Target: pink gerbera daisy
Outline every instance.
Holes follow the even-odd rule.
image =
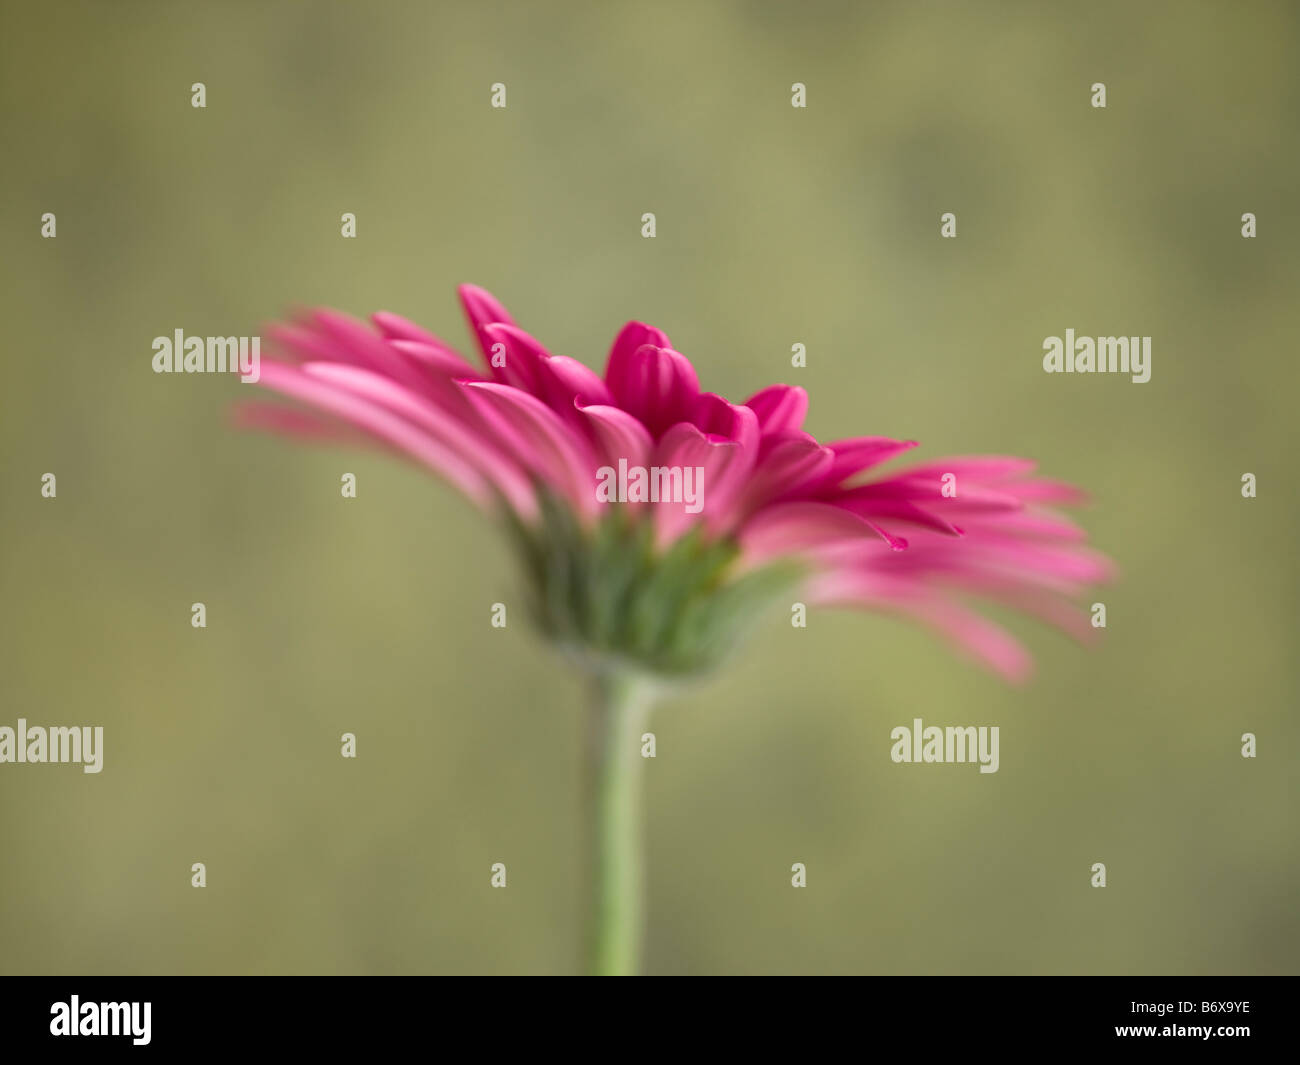
[[[1008,633],[972,610],[968,601],[979,596],[1036,614],[1084,638],[1091,628],[1075,601],[1087,586],[1109,576],[1109,561],[1083,546],[1084,532],[1050,506],[1079,503],[1082,495],[1072,486],[1032,475],[1034,462],[1001,455],[939,459],[883,473],[880,468],[917,444],[870,435],[822,443],[801,428],[809,400],[801,387],[773,384],[738,405],[700,387],[695,367],[657,328],[629,322],[614,339],[602,377],[577,360],[548,352],[488,292],[466,284],[459,293],[484,365],[480,370],[442,340],[396,314],[375,313],[372,328],[333,310],[318,310],[269,333],[284,358],[263,361],[261,382],[332,417],[261,405],[243,409],[245,422],[331,441],[348,425],[445,477],[479,506],[507,517],[527,560],[536,614],[544,632],[593,661],[623,664],[655,673],[687,673],[715,661],[742,620],[767,598],[792,592],[803,601],[899,611],[934,626],[1002,675],[1017,681],[1029,672],[1029,656]],[[635,490],[622,502],[600,490],[614,470],[700,471],[699,500],[640,500]]]
[[[738,405],[701,389],[695,368],[658,329],[633,321],[613,341],[603,376],[568,356],[550,354],[485,290],[466,284],[459,294],[483,363],[480,369],[435,335],[392,313],[375,313],[372,327],[332,310],[316,310],[269,333],[280,357],[262,360],[261,382],[307,408],[256,404],[241,409],[244,423],[321,441],[363,437],[429,468],[503,521],[519,544],[539,628],[580,660],[596,681],[597,707],[592,733],[592,966],[600,973],[635,972],[640,923],[637,803],[638,744],[654,678],[695,674],[719,660],[744,622],[776,599],[897,611],[938,629],[989,667],[1013,681],[1027,676],[1030,659],[1015,639],[969,606],[980,598],[1035,614],[1083,638],[1092,630],[1078,600],[1088,586],[1110,575],[1108,560],[1084,546],[1082,530],[1052,507],[1080,502],[1078,490],[1034,475],[1031,461],[1000,455],[943,459],[881,472],[916,443],[869,435],[823,443],[802,429],[809,398],[801,387],[773,384]]]

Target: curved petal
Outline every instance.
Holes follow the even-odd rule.
[[[536,506],[535,494],[528,479],[516,463],[500,451],[492,439],[429,401],[403,388],[392,380],[363,369],[331,363],[309,363],[302,367],[303,371],[315,378],[335,384],[353,394],[381,405],[428,431],[476,468],[497,488],[516,512],[531,518]]]
[[[582,417],[577,410],[582,406],[612,406],[612,399],[602,379],[582,363],[565,356],[553,356],[538,366],[540,395],[544,402],[567,424],[573,427],[574,431],[595,447],[597,442],[590,420]]]
[[[964,536],[963,529],[905,499],[883,498],[863,494],[857,489],[850,489],[839,495],[828,498],[828,502],[866,518],[877,518],[891,521],[898,521],[928,529],[949,536]]]
[[[557,414],[535,397],[510,386],[493,382],[466,382],[463,386],[477,402],[489,421],[509,444],[517,461],[538,472],[548,484],[556,489],[585,517],[593,516],[598,508],[596,496],[595,461],[588,444],[567,428]]]
[[[760,563],[785,555],[806,553],[816,557],[827,557],[827,551],[841,557],[847,552],[870,549],[876,536],[895,551],[906,550],[908,541],[892,535],[870,521],[830,504],[814,501],[797,501],[764,508],[744,525],[739,536],[742,551],[749,562]]]
[[[410,457],[389,443],[363,431],[336,417],[318,413],[312,410],[267,402],[237,401],[232,410],[232,421],[238,428],[258,430],[289,437],[302,442],[326,445],[340,445],[357,446],[404,458]]]
[[[778,443],[769,454],[759,460],[740,499],[739,507],[744,514],[752,513],[760,507],[780,502],[786,499],[807,494],[810,487],[818,483],[833,461],[833,452],[828,448],[799,439],[790,439]]]
[[[621,407],[642,420],[653,436],[658,437],[672,424],[688,419],[699,390],[698,380],[694,368],[686,357],[671,349],[643,343],[631,353],[611,357],[606,382],[613,398]]]
[[[278,353],[296,362],[313,361],[336,361],[356,365],[365,363],[349,350],[339,345],[313,328],[301,323],[282,322],[273,324],[264,330],[266,336],[278,350]]]
[[[604,381],[584,364],[577,360],[566,356],[553,356],[543,365],[543,397],[555,409],[572,408],[575,401],[585,405],[612,405],[613,399]]]
[[[766,436],[800,429],[808,409],[808,394],[802,387],[777,384],[761,390],[745,401],[745,405],[754,411],[758,418],[761,433]]]
[[[683,487],[679,499],[662,500],[656,504],[655,516],[657,539],[660,544],[671,541],[692,525],[703,520],[712,532],[734,525],[735,514],[730,504],[736,498],[752,465],[753,455],[734,442],[708,437],[693,425],[682,422],[668,430],[655,448],[652,468],[666,470]]]
[[[457,353],[448,348],[411,340],[389,340],[391,346],[425,369],[438,375],[456,379],[482,379],[482,375]]]
[[[348,360],[360,366],[364,366],[418,388],[424,382],[419,369],[381,337],[372,332],[365,324],[347,315],[328,309],[318,309],[312,312],[312,320],[321,331],[338,345],[352,353],[354,358]]]
[[[756,456],[760,435],[757,415],[750,407],[733,405],[722,397],[713,393],[701,393],[696,399],[691,412],[690,421],[703,432],[736,442]]]
[[[371,314],[371,321],[386,339],[411,341],[444,350],[451,354],[458,354],[453,348],[441,339],[403,316],[388,311],[378,311]]]
[[[602,404],[582,405],[577,398],[573,401],[576,412],[589,424],[601,464],[617,467],[621,459],[629,466],[644,466],[653,447],[653,440],[641,421],[620,408]]]
[[[314,378],[297,367],[262,360],[260,382],[272,389],[340,416],[352,424],[386,441],[445,477],[478,505],[484,506],[490,498],[486,481],[466,460],[427,432],[399,416],[332,383]]]
[[[1033,460],[1012,456],[991,455],[967,456],[956,456],[932,460],[896,471],[892,476],[900,478],[915,478],[919,480],[936,480],[947,473],[952,473],[961,478],[986,483],[1030,472],[1037,466]]]
[[[954,514],[973,510],[988,511],[1019,511],[1026,505],[1015,495],[1002,488],[991,488],[956,475],[952,481],[945,480],[943,474],[935,473],[931,479],[923,479],[910,476],[869,483],[850,489],[856,499],[906,500],[922,502],[950,509]]]
[[[827,572],[811,580],[804,591],[810,602],[831,606],[859,606],[877,610],[896,611],[928,625],[948,638],[977,661],[1013,683],[1024,682],[1032,671],[1032,661],[1022,645],[1002,628],[935,590],[905,582],[899,582],[869,571],[840,570]]]
[[[543,345],[529,334],[516,326],[502,322],[492,322],[482,326],[481,331],[490,346],[488,352],[495,352],[499,358],[490,355],[493,372],[497,380],[519,388],[533,395],[541,395],[542,365],[550,359],[550,355]]]
[[[916,441],[902,441],[886,437],[866,436],[835,441],[826,445],[834,454],[834,460],[823,477],[822,487],[826,490],[833,490],[847,479],[884,463],[904,452],[918,446]]]
[[[668,349],[672,346],[666,334],[656,328],[637,321],[630,321],[624,325],[614,340],[607,358],[604,379],[609,384],[616,376],[621,377],[626,375],[626,365],[636,350],[645,345]]]
[[[493,342],[484,331],[484,327],[494,323],[515,324],[508,311],[486,290],[471,284],[462,284],[457,290],[461,303],[472,333],[478,344],[489,374],[500,380],[491,363],[491,346]]]

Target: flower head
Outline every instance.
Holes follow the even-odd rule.
[[[482,360],[480,369],[435,335],[392,313],[375,313],[372,327],[332,310],[316,310],[270,331],[279,356],[262,362],[261,383],[306,405],[306,409],[256,404],[242,409],[244,423],[325,441],[361,436],[435,471],[484,509],[504,518],[525,561],[536,619],[548,636],[595,662],[615,661],[660,674],[692,673],[718,660],[745,620],[776,597],[900,612],[932,625],[1010,680],[1027,675],[1029,657],[1009,634],[971,609],[972,598],[1011,605],[1085,638],[1091,629],[1076,601],[1088,586],[1110,576],[1110,562],[1083,545],[1084,533],[1053,507],[1082,501],[1073,486],[1034,476],[1031,460],[997,456],[943,458],[882,473],[881,468],[917,444],[874,435],[821,443],[801,428],[809,404],[805,389],[778,383],[737,404],[702,389],[694,366],[658,329],[633,321],[613,341],[602,377],[578,360],[548,352],[488,292],[465,284],[459,295]]]

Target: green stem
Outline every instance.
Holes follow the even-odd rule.
[[[639,970],[642,924],[643,885],[640,781],[642,765],[641,739],[652,699],[647,681],[625,673],[610,670],[596,675],[587,751],[591,853],[589,935],[589,971],[594,975],[635,975]]]

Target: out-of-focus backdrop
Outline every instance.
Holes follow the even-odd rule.
[[[629,317],[659,324],[698,365],[704,387],[739,399],[776,380],[804,385],[813,396],[807,427],[822,439],[876,432],[921,440],[918,456],[994,452],[1030,455],[1095,496],[1081,520],[1120,567],[1103,645],[1092,651],[1012,617],[1039,662],[1033,683],[1011,690],[923,632],[883,617],[814,612],[806,631],[769,617],[726,672],[666,703],[654,721],[659,755],[647,768],[651,972],[1294,973],[1298,961],[1296,448],[1300,13],[1289,4],[474,3],[228,5],[5,3],[0,14],[0,268],[6,347],[0,402],[0,724],[103,725],[105,767],[0,765],[0,968],[7,972],[363,973],[572,971],[581,922],[579,776],[582,688],[528,631],[508,546],[449,487],[372,453],[317,450],[230,428],[229,407],[255,390],[226,377],[153,374],[151,340],[160,334],[247,335],[298,304],[394,310],[466,345],[454,285],[486,285],[551,349],[602,367],[610,338]],[[1000,726],[1001,770],[892,764],[889,731],[912,721]],[[1042,340],[1065,331],[1153,336],[1153,379],[1044,374]],[[494,601],[521,605],[504,632],[488,625]],[[358,499],[340,498],[341,472],[358,474]],[[940,214],[957,214],[958,239],[940,239]],[[342,732],[357,734],[357,760],[340,758]],[[507,863],[509,888],[488,887],[496,861]],[[340,237],[341,213],[356,213],[357,239]],[[1258,735],[1258,758],[1241,757],[1242,733]],[[1108,887],[1090,887],[1092,863],[1107,864]],[[194,601],[207,604],[207,629],[190,627]],[[791,888],[792,863],[806,863],[808,888]],[[206,863],[208,887],[191,888],[192,863]],[[1258,238],[1240,236],[1244,212],[1258,216]],[[807,109],[791,107],[792,83],[807,85]],[[57,474],[57,499],[40,496],[44,472]]]

